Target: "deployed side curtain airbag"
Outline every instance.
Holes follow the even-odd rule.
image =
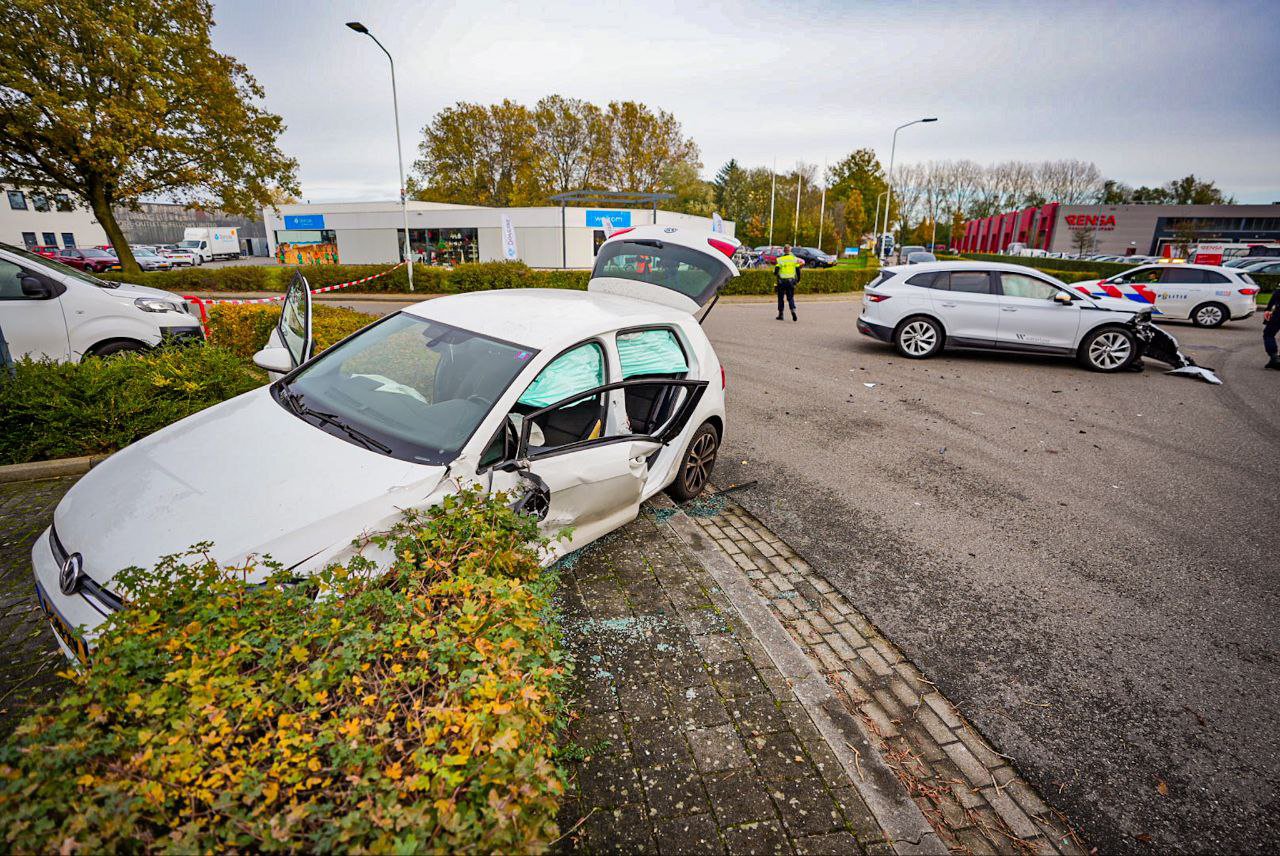
[[[594,345],[586,345],[569,352],[556,359],[543,370],[518,400],[519,404],[538,408],[545,407],[572,395],[592,389],[605,383],[603,361],[600,349]]]
[[[640,375],[667,374],[681,374],[687,372],[689,368],[684,354],[673,333],[667,330],[645,330],[619,334],[617,338],[617,347],[621,365],[623,380]]]

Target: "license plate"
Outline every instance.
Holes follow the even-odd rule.
[[[40,605],[54,632],[75,655],[80,662],[85,664],[89,663],[89,651],[87,643],[81,638],[59,613],[48,598],[41,585],[37,581],[36,590]]]

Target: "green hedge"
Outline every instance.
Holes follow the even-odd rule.
[[[451,270],[421,265],[415,265],[415,292],[423,294],[447,294],[506,288],[556,288],[585,290],[591,273],[581,270],[532,269],[519,262],[487,262],[460,265]],[[198,268],[146,273],[129,277],[118,273],[104,274],[105,278],[144,285],[182,294],[197,292],[284,291],[297,268],[282,266],[234,266],[218,268]],[[803,272],[797,293],[836,293],[860,290],[878,273],[874,268],[861,269],[837,267]],[[301,268],[313,289],[354,280],[387,270],[388,265],[315,265]],[[725,290],[724,294],[772,294],[774,286],[772,270],[744,270]],[[392,273],[354,288],[358,292],[408,293],[407,269],[399,268]]]
[[[0,465],[112,452],[202,409],[262,385],[264,375],[245,360],[218,348],[194,346],[158,350],[140,354],[127,353],[75,363],[35,362],[25,358],[16,364],[16,378],[0,370]]]
[[[207,328],[209,344],[248,359],[265,346],[272,331],[279,322],[281,307],[279,303],[238,305],[232,304],[215,305],[210,308]],[[312,332],[317,353],[377,320],[376,316],[341,307],[318,304],[313,306],[312,319]]]
[[[116,579],[129,605],[108,619],[91,667],[70,676],[71,690],[27,719],[0,750],[0,833],[10,852],[463,852],[524,853],[544,851],[558,835],[555,818],[565,781],[553,757],[566,662],[551,601],[556,578],[539,566],[536,523],[507,509],[504,496],[489,498],[472,488],[422,516],[410,515],[385,541],[394,563],[381,569],[358,557],[298,585],[278,564],[264,586],[244,580],[271,567],[219,567],[202,552],[166,559],[153,571],[125,570]]]

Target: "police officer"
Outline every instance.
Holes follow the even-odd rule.
[[[801,259],[792,254],[792,248],[789,244],[784,249],[784,253],[776,258],[774,270],[776,282],[778,312],[776,320],[783,320],[784,298],[789,305],[793,321],[798,321],[795,299],[795,288],[800,275],[800,267],[806,263]]]
[[[1269,357],[1269,361],[1264,368],[1280,370],[1280,349],[1277,345],[1277,334],[1280,334],[1280,287],[1273,292],[1264,312],[1264,328],[1263,333],[1264,347]]]

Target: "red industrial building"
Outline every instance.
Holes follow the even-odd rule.
[[[1053,245],[1054,231],[1059,203],[1055,202],[966,222],[965,231],[958,248],[964,252],[987,253],[1000,253],[1012,243],[1020,243],[1030,248],[1048,249]]]

